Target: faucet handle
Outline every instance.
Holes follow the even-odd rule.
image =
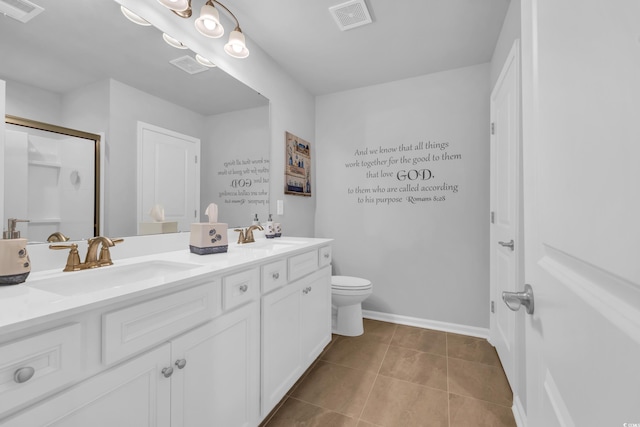
[[[237,228],[233,230],[236,231],[240,232],[239,233],[238,241],[236,242],[239,244],[241,244],[245,243],[245,238],[244,229],[238,228]]]
[[[101,266],[113,265],[113,261],[112,261],[108,245],[103,244],[101,248],[100,254],[98,260],[98,264]],[[110,239],[113,244],[118,244],[124,241],[123,237],[116,239]]]
[[[81,269],[81,264],[79,255],[78,250],[78,244],[73,243],[69,245],[49,245],[49,249],[56,250],[70,249],[65,268],[62,270],[65,272],[73,271],[77,271]]]

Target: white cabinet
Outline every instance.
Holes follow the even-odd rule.
[[[246,264],[236,263],[222,271],[208,271],[167,288],[58,316],[52,323],[43,321],[0,336],[0,426],[114,427],[256,427],[275,406],[321,352],[331,339],[330,246],[324,242],[292,253],[270,253],[263,259],[248,256]]]
[[[259,301],[254,301],[220,317],[209,323],[183,335],[172,341],[172,357],[174,371],[171,380],[171,427],[209,427],[215,425],[229,427],[248,427],[257,426],[259,419],[259,373],[260,353],[259,349],[260,319]]]
[[[163,376],[161,371],[168,366],[170,359],[170,344],[165,344],[151,351],[91,378],[21,413],[15,417],[0,423],[4,427],[48,426],[65,427],[83,427],[87,426],[98,427],[168,427],[170,423],[170,379]]]
[[[331,335],[330,268],[326,267],[263,297],[262,306],[262,417],[266,416],[310,365],[328,343]]]

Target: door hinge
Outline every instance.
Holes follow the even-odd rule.
[[[495,302],[493,301],[491,301],[490,306],[491,313],[495,313]]]
[[[495,124],[496,123],[492,122],[490,127],[491,131],[491,135],[494,135],[495,133]]]
[[[198,162],[198,157],[196,154],[195,159],[195,164],[199,163]]]
[[[495,224],[495,213],[496,212],[492,211],[490,213],[490,222],[493,224]]]
[[[194,218],[197,218],[197,209],[195,209],[194,212]]]

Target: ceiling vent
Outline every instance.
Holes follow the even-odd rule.
[[[26,0],[0,0],[0,13],[4,14],[21,22],[26,23],[44,10],[42,7],[30,2]]]
[[[371,23],[373,22],[364,0],[355,0],[330,7],[329,10],[336,22],[339,28],[343,31]]]
[[[199,63],[191,56],[186,55],[170,61],[169,62],[175,66],[188,73],[193,75],[208,70],[209,68]]]

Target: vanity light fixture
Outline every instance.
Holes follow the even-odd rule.
[[[208,67],[212,68],[216,67],[216,63],[215,65],[213,62],[199,54],[196,54],[195,57],[196,61],[202,65]]]
[[[163,33],[163,38],[166,43],[173,47],[180,49],[187,49],[188,47],[173,37],[165,33]]]
[[[150,23],[128,9],[123,6],[121,6],[121,11],[125,17],[134,23],[143,26],[148,26],[152,25]]]
[[[235,28],[230,34],[229,41],[224,47],[225,52],[231,56],[237,58],[245,58],[249,56],[249,51],[246,46],[246,41],[239,25],[239,21],[229,9],[217,0],[207,0],[204,6],[201,8],[199,17],[195,21],[195,27],[203,36],[214,38],[218,38],[224,36],[224,29],[221,23],[218,10],[215,6],[220,6],[235,22]],[[157,0],[164,6],[168,8],[177,15],[183,18],[188,18],[192,16],[191,0]]]

